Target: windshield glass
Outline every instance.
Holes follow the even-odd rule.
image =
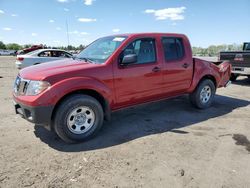
[[[76,56],[77,58],[82,59],[87,59],[95,63],[99,63],[101,64],[105,62],[110,56],[121,44],[127,37],[125,36],[109,36],[111,37],[106,37],[98,39],[92,43],[88,46]]]

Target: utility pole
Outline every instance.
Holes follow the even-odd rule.
[[[67,36],[67,40],[68,44],[67,49],[69,49],[69,38],[68,25],[67,18],[66,20],[66,24]]]

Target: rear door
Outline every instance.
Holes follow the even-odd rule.
[[[136,39],[128,44],[126,48],[122,51],[118,58],[118,63],[113,65],[117,65],[117,67],[114,67],[114,80],[116,92],[116,97],[118,106],[130,106],[128,105],[139,103],[150,100],[162,93],[162,83],[163,79],[161,70],[162,66],[161,61],[159,61],[159,56],[157,55],[156,40],[155,38],[139,38],[141,39]],[[136,63],[125,66],[122,66],[119,64],[124,56],[129,54],[136,54],[138,58]]]
[[[193,62],[191,53],[190,45],[187,39],[184,40],[183,38],[179,37],[162,37],[161,41],[164,55],[163,60],[164,67],[163,70],[164,88],[164,92],[169,93],[177,94],[185,92],[190,86],[192,81],[193,71]]]

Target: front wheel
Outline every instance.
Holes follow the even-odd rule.
[[[215,85],[210,79],[206,79],[202,81],[201,81],[195,90],[191,95],[190,93],[190,100],[192,104],[196,107],[200,109],[204,109],[210,107],[212,103],[215,93],[216,90]]]
[[[89,139],[95,135],[99,131],[102,126],[103,122],[103,111],[102,107],[98,101],[94,98],[90,96],[86,95],[77,94],[69,97],[64,100],[58,107],[55,115],[54,122],[54,127],[55,131],[60,138],[66,142],[69,143],[81,142]]]

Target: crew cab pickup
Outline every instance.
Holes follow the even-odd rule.
[[[56,132],[60,138],[67,142],[81,142],[94,136],[102,126],[104,120],[110,120],[111,112],[135,105],[174,97],[185,94],[189,94],[191,103],[198,108],[203,109],[208,108],[212,103],[217,88],[226,86],[230,83],[229,79],[231,72],[231,65],[227,62],[211,62],[192,57],[191,46],[187,37],[181,34],[159,33],[142,33],[138,34],[131,34],[117,35],[100,38],[92,43],[74,58],[66,60],[61,60],[22,69],[16,79],[14,85],[13,97],[16,113],[20,115],[27,120],[35,124],[42,125]]]
[[[245,42],[243,45],[243,51],[228,51],[220,52],[219,59],[223,61],[224,60],[225,60],[229,61],[232,65],[232,71],[230,79],[231,81],[235,81],[236,80],[238,76],[242,75],[243,76],[248,76],[246,77],[250,78],[250,42]]]

